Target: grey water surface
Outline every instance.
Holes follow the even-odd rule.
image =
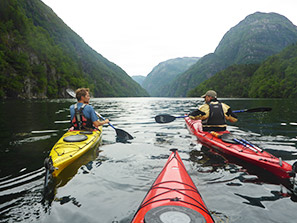
[[[280,222],[284,223],[297,222],[297,202],[282,182],[262,170],[253,168],[214,153],[200,145],[194,136],[188,132],[183,119],[176,119],[173,123],[163,124],[155,123],[154,117],[159,114],[169,114],[179,116],[193,110],[204,102],[199,98],[92,98],[91,103],[102,116],[109,119],[114,126],[126,131],[136,138],[126,143],[116,141],[115,132],[111,127],[105,126],[103,130],[103,138],[101,146],[90,151],[62,172],[61,176],[52,183],[52,193],[44,199],[43,194],[44,172],[43,162],[58,139],[66,132],[69,125],[69,106],[76,101],[72,99],[56,100],[33,100],[29,101],[13,100],[0,101],[0,222],[68,222],[75,223],[88,222],[92,223],[123,222],[130,222],[139,205],[166,162],[172,148],[178,148],[181,157],[189,173],[201,194],[208,208],[217,222],[249,223],[254,222]],[[239,122],[230,124],[228,129],[291,164],[297,160],[297,106],[294,100],[272,99],[220,99],[236,110],[259,107],[271,107],[273,111],[264,113],[239,113]]]

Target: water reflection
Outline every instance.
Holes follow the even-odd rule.
[[[69,202],[72,202],[75,206],[80,207],[81,205],[76,199],[76,198],[69,196],[63,196],[65,197],[57,198],[54,200],[58,202],[62,205],[65,204]]]
[[[265,207],[262,202],[265,201],[275,201],[283,198],[286,197],[285,195],[278,191],[271,191],[272,196],[267,196],[255,197],[247,196],[235,193],[235,195],[239,196],[239,197],[243,198],[249,202],[242,202],[249,205],[256,206],[261,208],[265,208]]]
[[[204,102],[199,98],[97,98],[90,101],[100,114],[111,120],[112,124],[130,133],[135,138],[127,144],[117,141],[114,129],[107,126],[103,128],[103,142],[99,148],[90,151],[66,169],[52,185],[51,193],[43,199],[44,168],[42,163],[53,146],[69,127],[69,106],[76,100],[2,101],[0,106],[0,221],[7,222],[124,222],[129,222],[149,188],[166,162],[170,148],[178,148],[189,173],[211,212],[224,222],[268,222],[289,222],[297,217],[296,204],[293,197],[288,198],[289,192],[286,184],[276,179],[259,169],[255,169],[231,158],[202,147],[187,130],[183,119],[178,119],[171,123],[162,125],[155,123],[154,117],[159,114],[183,115]],[[296,124],[297,106],[294,100],[238,99],[222,99],[235,110],[258,107],[272,107],[272,112],[260,114],[243,113],[239,115],[239,122],[229,125],[229,130],[243,137],[276,156],[280,156],[292,165],[297,158],[296,142]],[[21,108],[21,112],[16,115],[11,112]]]
[[[296,190],[294,192],[294,187],[292,179],[282,179],[269,172],[268,172],[263,169],[237,158],[233,156],[228,155],[219,151],[202,146],[200,150],[192,150],[190,153],[190,160],[196,163],[201,164],[198,170],[200,172],[210,172],[208,173],[218,172],[221,170],[228,171],[233,175],[239,173],[232,178],[224,179],[226,175],[221,175],[215,178],[211,178],[208,182],[209,184],[220,183],[225,183],[229,186],[241,186],[245,183],[265,184],[266,183],[277,185],[282,185],[278,194],[278,198],[283,197],[291,197],[291,200],[295,202],[297,198]],[[283,185],[287,189],[283,192]],[[237,180],[242,183],[233,183]]]
[[[42,201],[43,205],[50,209],[51,203],[52,205],[53,200],[58,201],[62,204],[70,201],[74,201],[76,199],[74,198],[69,199],[69,196],[65,198],[56,198],[57,190],[59,187],[63,187],[77,174],[79,169],[81,170],[81,174],[89,174],[90,172],[94,167],[97,168],[102,164],[102,161],[100,156],[100,152],[102,152],[99,147],[101,143],[101,141],[99,141],[97,145],[96,145],[82,156],[65,168],[58,176],[54,178],[51,175],[48,186],[44,188],[43,197]],[[78,202],[74,202],[75,204]]]

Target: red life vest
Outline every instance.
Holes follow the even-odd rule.
[[[77,104],[75,104],[74,107],[75,113],[73,118],[71,122],[74,128],[74,130],[78,130],[87,129],[89,130],[90,128],[93,129],[93,126],[91,120],[88,119],[84,116],[83,111],[83,110],[86,105],[87,104],[83,104],[80,108],[80,109],[77,108]]]

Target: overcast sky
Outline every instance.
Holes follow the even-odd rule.
[[[46,4],[74,31],[83,38],[86,43],[96,51],[109,60],[124,69],[130,76],[137,75],[141,75],[146,76],[158,64],[169,59],[180,57],[200,57],[213,52],[226,32],[240,22],[247,16],[258,11],[263,12],[275,12],[285,16],[297,26],[297,0],[176,0],[41,0]]]

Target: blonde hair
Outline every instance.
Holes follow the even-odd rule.
[[[79,101],[80,101],[82,96],[84,96],[85,97],[87,93],[91,92],[90,91],[89,88],[79,88],[75,91],[76,95],[76,99]]]

